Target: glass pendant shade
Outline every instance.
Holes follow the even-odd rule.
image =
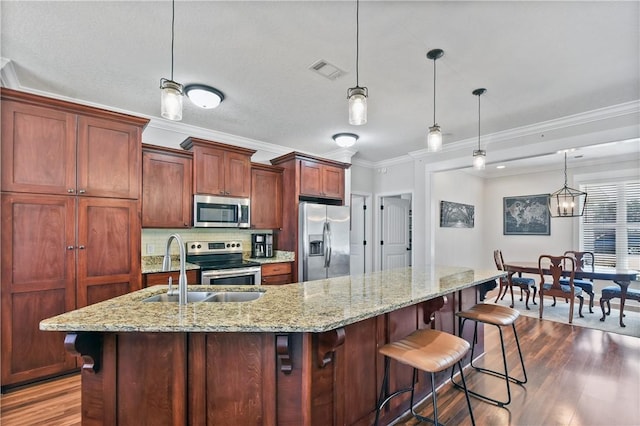
[[[355,87],[348,90],[349,121],[350,125],[363,125],[367,123],[367,88]]]
[[[340,133],[334,135],[332,137],[338,146],[342,148],[347,148],[353,146],[358,139],[358,135],[351,133]]]
[[[183,89],[182,85],[171,80],[161,79],[161,116],[170,120],[179,121],[182,119],[182,111],[183,101],[182,97],[183,93]]]
[[[442,135],[440,127],[436,124],[433,125],[435,126],[429,127],[429,131],[427,140],[427,144],[428,152],[436,152],[442,150]]]
[[[486,151],[482,150],[474,150],[473,153],[473,165],[474,169],[479,170],[483,170],[485,169],[486,159]]]

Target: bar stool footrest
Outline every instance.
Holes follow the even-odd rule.
[[[502,401],[483,395],[471,390],[467,389],[468,394],[475,397],[485,401],[488,402],[492,403],[498,406],[499,407],[503,408],[511,402],[509,401]],[[465,389],[460,385],[452,380],[451,379],[451,383],[452,383],[454,387],[463,390]]]
[[[505,377],[505,374],[501,372],[481,367],[478,367],[471,365],[472,368],[479,372],[480,372],[504,379],[506,378],[513,383],[520,385],[523,385],[528,381],[519,379],[509,375]]]

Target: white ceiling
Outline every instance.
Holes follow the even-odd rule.
[[[445,147],[478,139],[478,104],[471,92],[480,86],[488,89],[482,97],[481,129],[483,137],[640,100],[640,1],[360,1],[360,85],[369,88],[369,122],[363,126],[348,125],[346,89],[355,86],[355,1],[175,1],[175,80],[184,84],[199,83],[215,86],[227,97],[217,110],[200,110],[185,100],[183,123],[320,155],[335,149],[331,136],[341,131],[360,134],[354,159],[373,164],[424,149],[426,129],[433,124],[433,63],[424,56],[432,48],[442,48],[446,55],[437,62],[437,122],[443,128]],[[65,97],[160,119],[160,77],[170,78],[171,1],[43,1],[1,1],[1,58],[11,61],[21,89]],[[309,71],[310,66],[322,58],[346,73],[334,81]],[[566,139],[583,131],[568,125],[559,133]],[[610,146],[594,155],[627,155]],[[488,136],[485,148],[491,153],[492,141]],[[638,142],[628,145],[637,156]],[[511,158],[532,156],[522,153]]]

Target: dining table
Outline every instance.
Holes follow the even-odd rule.
[[[594,266],[592,271],[590,267],[586,269],[576,270],[574,279],[583,279],[612,281],[621,287],[620,310],[620,327],[625,327],[624,320],[624,309],[627,292],[630,282],[638,279],[639,272],[635,270],[601,266]],[[510,261],[505,263],[504,266],[511,288],[511,277],[516,273],[520,274],[524,273],[541,275],[538,262],[524,261]],[[542,270],[545,275],[550,275],[550,271],[546,269]],[[562,275],[569,275],[571,271],[567,271]],[[513,306],[513,290],[511,294]]]

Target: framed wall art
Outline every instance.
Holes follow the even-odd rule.
[[[503,231],[504,235],[550,235],[550,215],[548,207],[548,202],[549,194],[540,194],[538,195],[532,195],[505,197],[503,199]]]
[[[474,228],[474,206],[465,204],[445,201],[440,201],[440,227],[467,228]]]

